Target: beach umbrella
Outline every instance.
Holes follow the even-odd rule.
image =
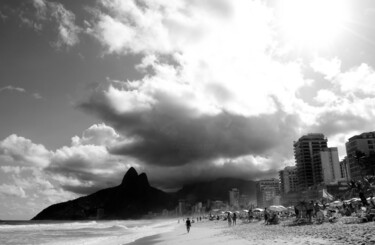
[[[241,212],[237,211],[235,211],[233,212],[239,214]]]
[[[245,210],[241,210],[244,212],[248,212],[248,210],[244,209]]]
[[[362,200],[359,198],[354,198],[350,199],[350,202],[359,202]]]
[[[342,202],[337,200],[338,201],[335,201],[329,204],[330,207],[339,207],[343,205],[343,203]]]
[[[273,205],[269,207],[269,210],[277,212],[280,212],[287,211],[287,208],[281,205]]]
[[[252,211],[255,212],[262,212],[265,210],[260,208],[256,208]]]

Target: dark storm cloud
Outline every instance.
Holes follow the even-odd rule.
[[[150,165],[169,166],[176,166],[198,161],[205,161],[220,158],[233,158],[245,155],[264,155],[287,140],[293,139],[298,122],[298,116],[288,115],[282,111],[271,114],[245,117],[224,112],[214,115],[208,115],[192,116],[190,112],[181,106],[175,104],[179,102],[168,101],[168,104],[156,104],[151,110],[119,114],[104,102],[91,98],[91,101],[81,104],[81,108],[96,114],[114,126],[118,131],[131,138],[135,139],[132,143],[120,144],[110,148],[109,151],[114,154],[132,156]]]
[[[234,161],[226,161],[220,164],[218,164],[211,162],[203,162],[194,164],[190,164],[182,166],[172,167],[147,166],[145,171],[148,175],[148,177],[153,186],[166,190],[176,190],[187,184],[209,181],[221,178],[238,178],[246,180],[259,180],[259,179],[275,177],[279,170],[274,166],[278,163],[270,164],[270,169],[261,170],[259,166],[255,164],[254,159],[238,159]]]

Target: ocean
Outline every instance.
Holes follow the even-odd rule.
[[[129,220],[107,221],[83,221],[71,222],[49,221],[0,221],[0,244],[5,245],[30,245],[34,244],[39,245],[66,245],[70,244],[79,245],[94,245],[98,244],[105,245],[112,245],[127,244],[140,238],[171,231],[177,226],[177,219],[171,220],[159,219],[157,220]]]

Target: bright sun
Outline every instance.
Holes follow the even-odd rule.
[[[314,48],[319,48],[332,43],[339,33],[342,31],[345,24],[349,18],[349,11],[346,1],[340,0],[283,0],[281,6],[281,20],[280,24],[287,41],[299,46]]]

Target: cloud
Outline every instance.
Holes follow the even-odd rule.
[[[137,161],[130,158],[111,155],[108,151],[108,147],[119,142],[126,142],[126,140],[117,133],[113,128],[103,124],[95,124],[84,131],[81,137],[73,136],[71,146],[65,146],[56,150],[50,160],[50,165],[45,169],[52,174],[52,178],[59,183],[62,188],[66,190],[81,194],[88,194],[101,189],[111,187],[119,184],[126,170],[131,166],[138,167]]]
[[[333,60],[328,60],[324,58],[320,57],[318,57],[311,63],[311,67],[315,70],[314,71],[321,73],[325,75],[325,78],[329,80],[333,78],[341,72],[341,61],[337,58],[331,59]]]
[[[24,93],[27,91],[24,88],[11,86],[12,85],[10,85],[0,88],[0,92],[7,91],[5,90],[20,92],[20,93]]]
[[[1,88],[0,89],[0,93],[2,92],[9,91],[21,93],[29,94],[26,90],[26,89],[19,87],[17,87],[10,85],[6,86],[5,86]],[[31,95],[33,98],[38,100],[44,98],[38,93],[32,93]]]
[[[144,165],[151,167],[180,168],[200,164],[209,166],[219,159],[236,159],[243,156],[264,157],[281,167],[280,159],[270,153],[276,149],[291,157],[292,153],[288,144],[294,140],[302,121],[294,108],[301,106],[301,99],[297,97],[297,90],[309,83],[303,78],[301,64],[297,62],[280,62],[272,57],[273,44],[271,26],[272,14],[266,6],[257,1],[238,1],[234,3],[227,1],[211,1],[204,3],[197,1],[180,1],[171,3],[163,1],[125,1],[102,1],[94,19],[89,26],[89,33],[100,41],[108,54],[126,55],[130,53],[140,54],[144,58],[135,68],[145,77],[134,81],[106,81],[99,85],[86,100],[79,106],[89,113],[93,113],[112,126],[128,140],[108,147],[110,153],[139,160]],[[252,172],[257,172],[262,166],[255,166]]]
[[[55,46],[59,48],[64,47],[70,47],[75,45],[79,43],[79,39],[78,35],[82,29],[75,24],[75,17],[74,13],[64,8],[64,7],[61,3],[47,2],[51,12],[51,16],[54,18],[58,25],[58,39],[55,43]]]
[[[1,185],[0,186],[0,195],[8,195],[15,196],[23,198],[26,198],[26,196],[25,192],[21,187],[13,185],[3,184]]]
[[[42,168],[47,166],[49,163],[49,159],[52,153],[46,149],[43,145],[33,143],[31,140],[12,134],[6,138],[2,141],[0,141],[0,157],[5,163],[9,162],[13,162],[19,166],[29,166],[38,167]]]
[[[50,43],[54,46],[59,49],[62,48],[66,48],[74,46],[79,43],[79,35],[83,30],[77,25],[75,23],[76,15],[71,11],[66,9],[63,4],[57,2],[44,0],[34,0],[26,3],[27,4],[20,5],[16,11],[21,22],[28,27],[33,29],[38,32],[46,31],[47,30],[51,30],[57,35],[57,39]]]
[[[95,124],[90,127],[83,132],[81,137],[76,136],[72,138],[72,146],[87,145],[108,146],[120,140],[120,135],[111,127],[110,127],[103,123],[99,124]]]
[[[32,94],[33,98],[34,98],[38,100],[43,99],[43,97],[38,93],[34,93]]]
[[[354,67],[349,70],[338,75],[333,81],[334,83],[338,85],[343,93],[349,93],[347,92],[357,93],[361,93],[367,96],[372,96],[375,92],[375,74],[374,69],[367,64],[363,63],[357,67]]]

